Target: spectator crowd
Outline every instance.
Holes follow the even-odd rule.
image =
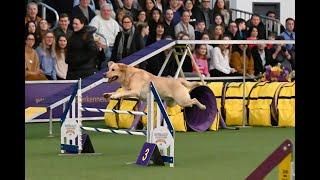
[[[266,33],[266,25],[262,22],[261,15],[253,14],[249,20],[240,18],[232,19],[232,12],[227,6],[225,0],[216,0],[212,9],[210,5],[210,0],[95,0],[94,7],[89,0],[44,0],[43,2],[54,8],[59,13],[58,26],[54,28],[54,21],[49,13],[44,20],[40,16],[38,4],[32,1],[27,3],[25,21],[25,80],[73,80],[90,76],[102,69],[107,67],[107,61],[117,62],[130,55],[157,41],[164,39],[174,40],[178,39],[185,40],[295,40],[295,19],[288,17],[285,22],[285,26],[281,26],[280,36],[273,32]],[[295,45],[289,44],[241,44],[237,45],[215,44],[198,44],[190,47],[194,56],[187,57],[182,67],[184,72],[195,72],[195,65],[191,59],[198,65],[200,73],[207,77],[240,76],[244,74],[250,77],[261,75],[268,65],[275,66],[279,64],[291,72],[295,70]],[[166,50],[136,66],[153,74],[157,75],[169,51]],[[174,76],[177,68],[176,59],[172,55],[162,75],[167,76]],[[270,18],[276,18],[276,13],[269,10],[266,15]],[[247,67],[242,67],[245,58]]]

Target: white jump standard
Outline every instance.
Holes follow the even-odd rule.
[[[82,103],[81,78],[76,85],[67,104],[66,108],[61,119],[61,154],[79,154],[83,153],[84,145],[82,130],[107,133],[130,135],[147,136],[147,139],[141,151],[136,164],[143,165],[148,165],[149,161],[153,160],[155,164],[162,164],[166,162],[170,164],[170,167],[174,167],[174,130],[168,115],[167,114],[157,91],[152,82],[151,82],[147,100],[147,105],[148,113],[136,111],[110,110],[82,107]],[[82,111],[115,113],[120,114],[127,114],[147,116],[147,131],[138,131],[122,130],[87,127],[82,126]],[[153,108],[155,99],[157,106],[157,117],[156,126],[153,125],[154,110]],[[161,127],[162,116],[164,120]]]

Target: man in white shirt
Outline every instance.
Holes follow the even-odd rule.
[[[100,10],[101,13],[93,18],[89,25],[94,27],[98,30],[95,32],[104,36],[96,39],[98,45],[100,49],[103,48],[105,53],[106,58],[105,56],[106,61],[103,61],[102,64],[101,68],[102,68],[106,67],[107,63],[111,56],[112,49],[114,45],[115,39],[117,35],[120,30],[120,28],[118,24],[111,16],[112,8],[108,3],[105,3],[101,5]]]

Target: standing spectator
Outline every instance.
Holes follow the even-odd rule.
[[[285,31],[280,35],[285,39],[283,40],[295,40],[295,31],[294,33],[295,22],[293,18],[287,18],[286,21],[286,27]],[[287,44],[286,47],[289,52],[294,51],[295,51],[294,45],[290,44]]]
[[[214,14],[221,14],[223,18],[221,18],[225,21],[224,22],[225,25],[229,24],[229,23],[232,19],[231,11],[227,8],[225,1],[226,0],[216,0],[214,6],[213,10]]]
[[[70,21],[68,15],[66,13],[62,13],[59,18],[58,27],[54,29],[55,38],[56,37],[61,37],[59,36],[63,35],[69,39],[72,33],[72,31],[69,27]]]
[[[130,55],[138,51],[143,48],[143,44],[141,44],[135,40],[137,36],[137,33],[134,26],[133,25],[133,20],[131,16],[129,16],[125,15],[122,20],[123,28],[123,30],[118,33],[115,40],[114,46],[112,51],[111,60],[115,62],[117,62]]]
[[[258,75],[262,75],[265,71],[265,66],[270,65],[272,65],[273,66],[277,64],[273,62],[271,51],[267,48],[265,44],[258,44],[258,45],[252,48],[251,53],[252,51],[252,55],[254,62],[254,71],[256,76]]]
[[[236,36],[238,29],[237,25],[234,21],[230,21],[228,28],[226,32],[226,34],[228,34],[231,38],[231,40],[235,40],[236,38]]]
[[[248,31],[249,37],[247,37],[247,40],[257,40],[258,38],[258,29],[255,27],[250,27]],[[256,46],[258,45],[254,44],[248,44],[248,47],[251,49]]]
[[[93,75],[97,70],[97,62],[98,48],[93,38],[93,34],[96,29],[92,27],[85,26],[86,18],[82,16],[78,16],[73,19],[73,27],[74,31],[68,41],[67,47],[67,51],[66,62],[68,65],[67,80],[76,80],[80,78],[84,78]]]
[[[137,21],[138,11],[135,7],[134,9],[133,2],[133,0],[123,0],[123,9],[125,10],[125,14],[132,17],[135,20],[133,21]]]
[[[32,21],[34,21],[37,27],[41,19],[38,15],[37,17],[38,11],[38,5],[34,2],[29,2],[27,5],[27,13],[25,17],[25,24],[27,24],[27,22]]]
[[[47,80],[43,72],[40,68],[40,64],[38,56],[36,51],[34,50],[35,38],[34,34],[30,33],[28,33],[25,38],[25,80]]]
[[[240,44],[238,46],[237,44],[235,51],[232,53],[230,61],[230,65],[238,72],[242,75],[245,73],[246,76],[250,77],[254,77],[254,63],[250,50],[247,47],[245,55],[246,54],[245,60],[246,60],[245,66],[246,64],[245,71],[244,73],[243,61],[244,57],[243,56],[243,52],[245,48],[246,45]]]
[[[93,18],[89,25],[94,27],[98,30],[96,32],[101,34],[102,35],[103,35],[106,40],[106,41],[102,38],[98,41],[98,45],[101,49],[102,50],[105,57],[102,57],[101,64],[101,68],[105,68],[107,67],[107,63],[111,56],[112,50],[114,46],[115,39],[117,35],[120,31],[120,27],[116,21],[111,17],[111,12],[112,10],[110,5],[106,3],[101,5],[100,9],[101,13]]]
[[[47,31],[44,35],[40,44],[39,47],[36,48],[37,54],[39,58],[40,62],[40,67],[44,72],[45,75],[48,80],[55,80],[57,79],[55,67],[56,61],[55,45],[55,40],[54,33],[50,31]]]
[[[155,75],[157,75],[163,64],[165,59],[165,53],[163,52],[160,53],[154,56],[147,60],[147,65],[146,70],[151,73]],[[159,41],[165,38],[164,33],[164,24],[160,22],[156,25],[156,32],[155,36],[149,36],[147,41],[147,45],[149,45],[157,41]]]
[[[181,20],[175,27],[175,34],[177,38],[178,33],[182,31],[188,34],[190,39],[191,40],[195,40],[195,35],[193,26],[189,24],[190,19],[190,15],[189,11],[183,11],[182,15]]]
[[[165,35],[166,37],[170,36],[173,39],[175,39],[175,35],[173,22],[172,22],[174,14],[173,16],[173,10],[169,8],[165,11],[164,22]]]
[[[258,29],[258,39],[266,39],[266,30],[265,26],[261,20],[260,16],[256,14],[254,14],[250,17],[252,18],[247,22],[247,26],[248,28],[255,27]]]
[[[55,68],[57,75],[57,79],[60,80],[65,80],[67,75],[68,68],[68,64],[66,64],[65,59],[66,50],[67,44],[67,38],[65,35],[61,35],[57,38],[56,53],[56,61]]]
[[[274,29],[276,28],[274,23],[272,21],[268,20],[266,22],[266,29],[268,30],[268,34],[272,33],[270,32],[275,33]],[[269,10],[266,14],[266,16],[272,19],[279,19],[276,16],[276,15],[275,11]],[[284,26],[280,23],[280,33],[284,32],[285,30]]]
[[[196,72],[196,67],[194,66],[198,66],[198,68],[202,76],[208,77],[210,76],[208,68],[207,50],[207,46],[204,44],[197,44],[195,47],[195,52],[193,54],[193,59],[194,59],[196,64],[192,64],[193,69],[192,72]]]
[[[277,63],[275,64],[280,63],[282,67],[287,69],[290,73],[295,67],[295,62],[288,50],[286,49],[285,44],[275,44],[273,48],[271,50],[273,62],[274,61]],[[281,36],[277,36],[275,40],[283,40],[285,39]]]
[[[210,76],[215,77],[229,76],[233,76],[238,75],[236,69],[230,67],[229,62],[230,64],[230,60],[231,46],[228,44],[221,44],[213,48],[213,57],[211,61],[209,62]],[[230,38],[229,36],[225,36],[224,35],[223,40],[230,40]]]
[[[88,25],[90,21],[94,18],[96,14],[95,13],[89,6],[90,0],[80,0],[80,4],[76,6],[72,9],[72,16],[71,20],[73,21],[74,18],[77,17],[81,16],[85,18],[85,24],[83,25]]]
[[[213,21],[213,11],[210,7],[210,0],[203,0],[201,1],[201,5],[200,7],[194,6],[193,10],[193,14],[197,21],[202,20],[204,20],[205,24],[207,29],[211,28],[212,26],[211,22]]]

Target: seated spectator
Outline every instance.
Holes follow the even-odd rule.
[[[213,46],[209,45],[211,44],[206,44],[207,48],[207,56],[209,64],[209,72],[210,72],[212,65],[210,65],[210,61],[211,63],[214,56],[213,51]],[[201,40],[210,40],[209,34],[206,32],[205,32],[201,34]]]
[[[231,46],[228,44],[221,44],[213,48],[213,57],[211,61],[209,63],[210,72],[210,76],[215,77],[232,76],[239,75],[236,70],[236,69],[230,67],[229,62],[230,64],[230,60]],[[229,36],[225,36],[224,35],[223,40],[230,40],[230,38]]]
[[[138,18],[137,23],[142,23],[147,22],[146,19],[146,11],[142,10],[141,9],[138,13]]]
[[[231,12],[227,6],[226,5],[225,0],[216,0],[214,6],[213,10],[214,14],[221,14],[223,18],[221,19],[223,19],[223,23],[226,25],[228,25],[231,20],[232,22],[232,17]]]
[[[146,13],[146,16],[147,22],[151,21],[152,15],[152,11],[155,7],[156,8],[153,0],[145,0],[145,2],[143,4],[143,8]]]
[[[269,34],[268,39],[269,40],[275,40],[276,36],[276,34],[272,32],[272,33]],[[273,44],[268,44],[266,45],[267,49],[269,49],[273,48]]]
[[[65,80],[67,75],[68,67],[68,63],[67,65],[65,61],[66,55],[65,57],[66,52],[67,42],[67,37],[64,35],[60,35],[57,39],[57,44],[55,48],[56,52],[56,61],[55,68],[58,80]]]
[[[247,22],[247,26],[248,28],[255,27],[258,29],[258,39],[266,39],[266,30],[265,26],[261,20],[260,16],[256,14],[254,14],[250,17],[252,18]]]
[[[137,23],[137,34],[141,37],[137,38],[141,41],[143,41],[145,47],[145,45],[146,45],[149,33],[149,27],[147,23],[146,23],[140,22],[142,23]]]
[[[25,38],[25,80],[47,80],[46,76],[45,76],[43,71],[40,68],[40,62],[36,51],[34,50],[35,38],[34,34],[30,33],[28,33]]]
[[[265,72],[265,66],[270,65],[272,65],[273,66],[277,64],[273,62],[271,51],[267,48],[265,44],[258,44],[258,45],[254,47],[251,49],[252,55],[254,62],[254,73],[256,76],[261,75]]]
[[[203,33],[207,31],[206,29],[204,20],[200,20],[196,23],[195,34],[195,40],[200,40]]]
[[[135,22],[136,20],[137,22],[138,11],[133,5],[133,0],[123,0],[123,8],[125,11],[125,13],[127,16],[131,16]]]
[[[100,10],[101,13],[93,18],[89,25],[94,27],[98,30],[96,32],[104,36],[104,38],[97,39],[98,44],[97,44],[102,52],[99,52],[102,54],[101,61],[101,66],[98,68],[105,68],[107,67],[107,63],[109,60],[111,56],[112,50],[114,46],[115,40],[117,35],[120,31],[120,27],[116,21],[111,17],[111,6],[106,3],[101,5]]]
[[[196,21],[198,21],[203,20],[207,29],[212,28],[213,16],[213,11],[210,7],[210,0],[202,0],[201,3],[201,5],[193,7],[193,15],[196,19]]]
[[[212,29],[210,33],[211,39],[212,40],[218,40],[222,39],[223,33],[224,35],[224,30],[223,26],[219,25],[216,25],[212,32]],[[211,44],[211,46],[215,47],[218,45],[216,44]]]
[[[245,40],[247,37],[247,27],[244,19],[240,18],[239,18],[235,20],[236,25],[237,23],[237,28],[238,30],[235,37],[235,40]]]
[[[90,0],[80,0],[80,4],[74,7],[73,7],[72,11],[72,15],[71,20],[72,20],[72,22],[75,17],[79,17],[81,16],[85,18],[85,24],[83,25],[88,25],[91,21],[96,15],[94,11],[89,7]]]
[[[30,33],[35,34],[36,32],[36,25],[34,21],[29,21],[28,23],[27,21],[25,28],[26,28],[25,31],[26,34]]]
[[[36,48],[37,54],[39,58],[40,63],[40,67],[43,71],[45,75],[48,80],[57,80],[56,72],[55,68],[56,60],[55,45],[55,40],[54,33],[50,31],[47,31],[44,35],[42,39],[42,41],[38,47]]]
[[[191,40],[195,40],[195,35],[193,26],[189,24],[190,18],[190,13],[187,11],[183,11],[180,22],[176,25],[175,26],[175,33],[177,38],[178,33],[182,31],[188,34],[190,39]]]
[[[250,27],[248,31],[249,37],[247,37],[247,40],[257,40],[258,38],[258,29],[255,27]],[[248,47],[251,49],[256,46],[258,45],[254,44],[248,44]]]
[[[175,26],[179,23],[181,19],[181,15],[183,11],[183,2],[179,0],[168,0],[169,2],[169,8],[172,9],[173,13],[173,19],[172,21],[174,26]]]
[[[61,36],[62,35],[63,35],[69,39],[72,33],[72,31],[69,27],[70,22],[69,18],[67,14],[64,13],[59,16],[58,28],[57,26],[54,30],[55,37],[57,37],[57,38]]]
[[[240,44],[236,46],[235,50],[232,54],[230,60],[230,66],[237,70],[236,71],[242,75],[245,73],[246,76],[250,77],[254,77],[254,62],[251,54],[250,49],[249,49],[245,47],[247,45]],[[243,52],[246,49],[245,55],[246,53],[245,61],[246,59],[245,63],[246,67],[244,72],[243,62],[244,62]]]
[[[48,30],[49,29],[47,21],[45,19],[41,19],[37,28],[36,29],[35,35],[36,37],[36,46],[40,45],[39,44],[42,40],[44,35]]]
[[[224,19],[223,21],[223,16],[220,14],[214,14],[213,17],[213,19],[211,23],[212,25],[213,30],[215,27],[215,26],[220,25],[224,27],[225,29]]]
[[[193,14],[192,12],[193,8],[193,4],[192,0],[186,0],[184,4],[184,9],[185,11],[189,11],[190,16],[190,20],[189,22],[195,29],[196,22],[196,18]]]
[[[122,20],[125,15],[125,10],[122,8],[118,8],[116,15],[116,19],[115,19],[118,23],[120,27],[121,31],[122,29]]]
[[[286,69],[290,72],[293,70],[294,70],[295,64],[295,62],[288,50],[286,49],[285,44],[274,44],[274,46],[271,50],[273,62],[274,61],[277,63],[275,64],[280,63],[282,67]],[[275,38],[277,39],[275,40],[283,40],[285,39],[281,36],[279,36]]]
[[[182,70],[185,72],[192,72],[192,70],[193,70],[190,56],[186,56],[185,60],[182,66]],[[182,31],[178,33],[177,39],[180,40],[190,40],[189,34],[186,33]],[[177,52],[182,53],[183,53],[182,49],[177,49]],[[182,57],[182,55],[178,55],[179,59],[183,58]],[[192,52],[194,48],[190,48],[191,50]],[[195,46],[190,46],[193,47]]]
[[[162,14],[160,10],[156,8],[154,8],[153,10],[152,8],[151,14],[152,16],[148,22],[148,23],[150,30],[150,36],[155,36],[156,32],[156,28],[158,23],[162,23],[163,21],[163,19]]]
[[[226,35],[227,33],[231,38],[231,40],[236,40],[236,36],[238,29],[237,25],[234,21],[230,21],[228,28],[226,31]]]
[[[97,58],[98,52],[98,48],[93,38],[93,34],[96,30],[96,28],[89,26],[85,26],[86,18],[82,16],[78,16],[73,19],[73,27],[74,31],[68,41],[67,48],[67,52],[66,63],[68,64],[67,79],[70,80],[77,80],[80,78],[84,78],[93,75],[97,70],[97,66],[98,62]]]
[[[38,15],[37,17],[38,11],[38,5],[34,2],[29,2],[27,5],[27,13],[25,17],[25,24],[27,24],[27,22],[31,21],[35,22],[35,23],[37,27],[41,19]]]
[[[268,34],[272,33],[276,33],[275,32],[274,30],[278,27],[275,27],[275,25],[272,21],[268,20],[266,22],[266,29],[268,30]],[[266,14],[266,16],[272,19],[278,19],[279,21],[279,17],[276,16],[276,12],[271,10],[269,10]],[[285,30],[284,26],[281,23],[280,25],[280,33],[284,32]]]
[[[173,21],[172,22],[173,18],[173,10],[171,9],[167,9],[165,12],[164,18],[164,22],[165,36],[169,36],[173,39],[175,39],[175,35]]]
[[[207,46],[204,44],[197,44],[195,47],[195,52],[193,54],[193,59],[194,59],[196,64],[192,63],[192,72],[196,73],[197,71],[197,67],[202,76],[207,77],[209,77],[210,76],[208,68],[207,50]]]
[[[156,2],[155,6],[159,9],[160,9],[163,14],[164,14],[164,12],[167,8],[167,0],[156,0]]]
[[[137,37],[137,33],[133,24],[134,23],[132,17],[130,16],[125,15],[122,20],[123,28],[123,30],[118,33],[115,40],[114,46],[112,50],[111,60],[115,62],[117,62],[130,55],[138,51],[144,47],[140,42],[135,41],[136,37]]]

